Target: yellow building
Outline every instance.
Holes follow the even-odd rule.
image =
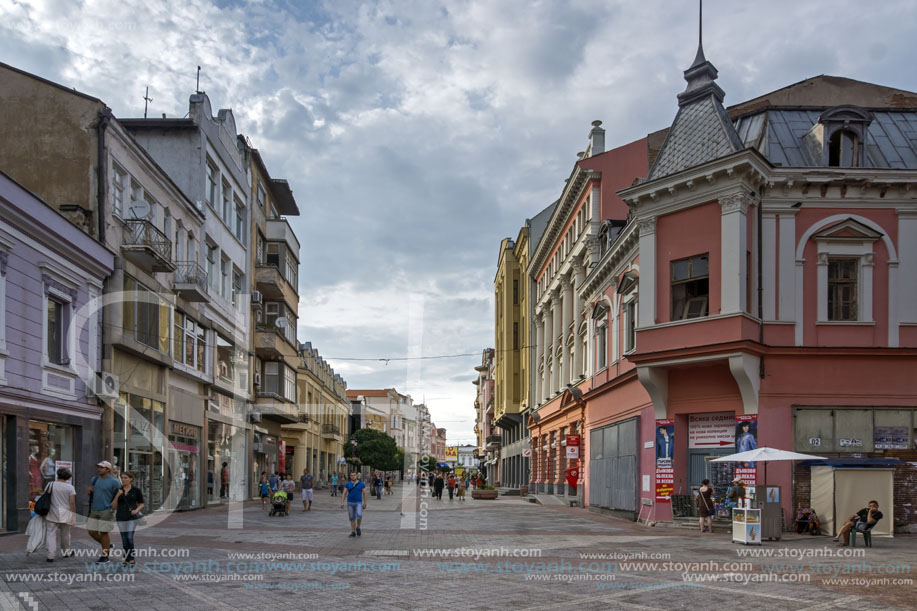
[[[286,448],[286,467],[295,475],[300,475],[305,468],[315,477],[316,487],[325,487],[329,476],[333,473],[345,474],[346,468],[341,462],[345,456],[344,444],[348,436],[350,412],[350,404],[346,392],[346,382],[341,378],[308,342],[301,346],[299,368],[297,372],[297,383],[299,399],[299,418],[297,423],[283,425],[283,438]]]
[[[546,218],[554,208],[552,204],[533,219],[527,219],[515,241],[506,237],[501,243],[494,285],[495,303],[494,400],[492,430],[479,446],[490,450],[499,443],[499,457],[496,464],[497,479],[505,487],[516,488],[527,485],[529,473],[529,435],[525,421],[532,404],[534,344],[532,309],[533,285],[526,272],[534,244],[540,238]],[[489,427],[478,425],[484,431]]]

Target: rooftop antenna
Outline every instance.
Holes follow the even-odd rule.
[[[199,94],[201,93],[199,85],[200,79],[200,75],[201,67],[199,64],[197,67],[197,76],[196,89],[196,93]]]
[[[698,48],[696,56],[692,66],[697,66],[707,61],[704,55],[702,44],[702,0],[699,0],[699,12],[698,35]]]
[[[145,100],[144,116],[145,120],[147,118],[148,108],[148,104],[153,101],[153,99],[149,97],[149,86],[147,86],[146,89],[145,95],[143,99]]]

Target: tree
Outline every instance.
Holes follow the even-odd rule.
[[[394,439],[383,432],[371,429],[359,429],[352,436],[357,442],[355,454],[362,464],[381,470],[394,470],[389,467],[396,455],[398,449]]]
[[[424,455],[419,461],[418,466],[420,470],[428,472],[435,471],[437,462],[435,457],[428,455]]]

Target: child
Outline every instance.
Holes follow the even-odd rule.
[[[266,472],[262,472],[260,481],[259,486],[259,491],[262,502],[262,508],[264,509],[266,506],[271,493],[270,485],[267,476]]]

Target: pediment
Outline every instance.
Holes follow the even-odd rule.
[[[850,217],[824,228],[812,236],[816,240],[859,241],[875,241],[884,235]]]

